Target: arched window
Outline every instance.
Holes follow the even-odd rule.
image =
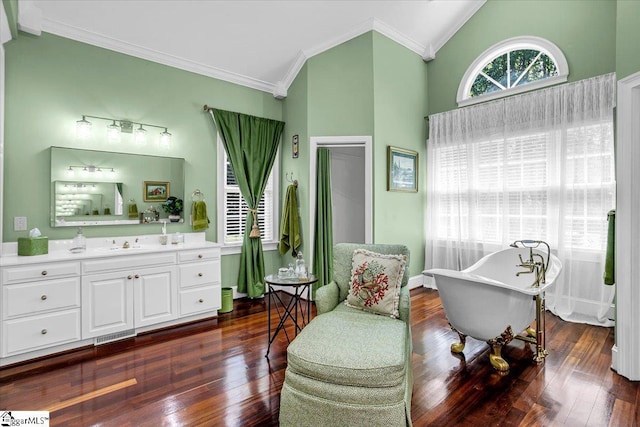
[[[567,81],[569,71],[567,62],[561,50],[554,44],[544,39],[531,36],[524,36],[509,39],[501,42],[489,48],[476,59],[467,70],[459,86],[457,97],[458,106],[463,106],[511,95]]]

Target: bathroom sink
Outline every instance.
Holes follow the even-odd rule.
[[[132,245],[128,248],[124,248],[120,246],[116,246],[100,247],[94,249],[95,251],[102,252],[118,252],[135,251],[147,249],[151,249],[153,247],[150,245]]]

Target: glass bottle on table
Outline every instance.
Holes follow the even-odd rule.
[[[300,252],[297,253],[296,264],[295,273],[298,278],[307,278],[307,270],[305,262],[303,258],[303,254]]]

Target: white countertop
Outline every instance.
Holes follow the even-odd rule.
[[[176,233],[167,234],[167,245],[160,245],[160,235],[125,236],[93,238],[86,238],[87,246],[86,251],[79,253],[73,253],[68,250],[72,247],[73,239],[59,240],[49,240],[49,254],[30,256],[17,256],[17,242],[2,243],[2,255],[0,259],[0,266],[22,265],[38,263],[64,261],[76,261],[88,259],[146,254],[162,252],[203,249],[221,247],[218,243],[206,241],[204,232],[198,233],[181,233],[184,238],[184,243],[172,244],[172,239]],[[125,242],[129,242],[129,248],[123,248]]]

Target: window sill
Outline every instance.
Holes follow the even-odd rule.
[[[240,254],[241,252],[242,246],[241,242],[237,244],[230,244],[222,246],[221,251],[222,255],[227,255]],[[269,242],[262,242],[263,251],[270,251],[278,249],[278,241],[273,241]]]

